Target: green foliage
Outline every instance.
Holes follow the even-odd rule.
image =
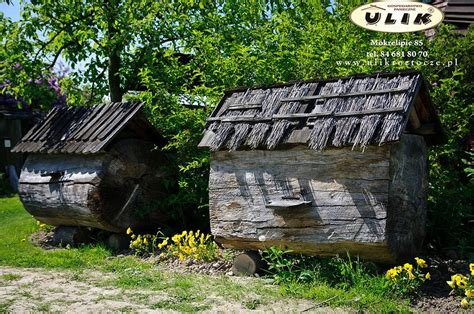
[[[349,254],[347,260],[339,257],[329,258],[318,258],[297,254],[293,254],[289,251],[280,250],[274,246],[262,252],[262,258],[268,263],[268,271],[273,277],[276,283],[286,283],[290,282],[305,283],[323,282],[338,288],[345,289],[365,284],[375,272],[373,264],[367,263],[362,263],[360,260],[352,261]]]
[[[346,291],[354,290],[358,291],[372,290],[380,296],[388,296],[407,297],[418,293],[420,287],[425,281],[430,279],[430,274],[422,270],[427,267],[426,262],[418,257],[415,266],[409,263],[389,269],[384,277],[378,273],[374,264],[351,259],[349,253],[345,259],[340,257],[328,258],[318,258],[306,256],[299,254],[291,254],[291,251],[286,251],[273,247],[262,252],[262,256],[268,265],[268,272],[273,278],[275,283],[280,284],[287,285],[292,283],[306,285],[319,285],[324,284],[328,286]]]
[[[59,54],[72,65],[83,64],[84,71],[74,71],[61,81],[61,87],[67,94],[69,104],[95,103],[110,92],[146,102],[148,115],[155,126],[163,132],[168,142],[163,149],[173,162],[168,171],[179,175],[168,184],[171,191],[159,206],[172,208],[183,229],[205,228],[207,224],[207,186],[209,163],[208,151],[196,149],[206,118],[226,88],[247,85],[269,84],[283,81],[334,77],[353,74],[410,69],[420,70],[432,86],[431,95],[448,139],[445,144],[429,149],[430,170],[428,242],[438,248],[459,247],[462,254],[467,255],[474,250],[473,205],[472,156],[466,155],[468,134],[472,132],[473,100],[474,30],[470,29],[466,36],[455,35],[450,27],[441,25],[432,41],[420,33],[392,34],[367,31],[351,23],[347,15],[356,6],[366,2],[362,0],[341,1],[334,5],[329,1],[284,0],[252,2],[232,1],[186,1],[116,0],[103,4],[91,1],[25,1],[22,12],[22,20],[14,23],[1,16],[0,25],[3,34],[1,56],[0,81],[11,80],[8,89],[14,95],[23,95],[27,100],[39,95],[50,96],[27,81],[33,79],[48,78]],[[371,44],[372,40],[411,41],[420,46],[380,46]],[[402,62],[394,64],[385,62],[384,58],[373,59],[373,53],[397,54],[406,53],[405,57],[388,59]],[[204,103],[207,109],[183,108],[183,99]],[[408,57],[408,52],[426,52],[427,56]]]
[[[275,283],[279,284],[283,293],[295,297],[302,297],[319,300],[324,300],[326,304],[333,306],[349,306],[354,308],[368,310],[383,309],[389,311],[396,311],[407,309],[397,301],[393,302],[389,300],[401,300],[408,295],[391,286],[390,281],[384,276],[378,274],[374,264],[351,260],[350,255],[345,259],[339,257],[329,258],[318,258],[295,254],[272,247],[262,252],[262,256],[268,265],[268,272],[273,278]]]

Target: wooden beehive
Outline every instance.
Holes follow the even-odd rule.
[[[114,103],[89,108],[79,107],[53,108],[44,119],[30,130],[14,148],[13,152],[29,154],[19,177],[19,191],[20,197],[27,211],[40,221],[54,226],[82,226],[93,227],[115,232],[122,232],[129,227],[150,227],[158,223],[166,222],[168,214],[164,212],[150,212],[146,209],[165,194],[162,183],[165,176],[163,168],[167,164],[166,159],[160,152],[154,149],[156,145],[163,145],[164,140],[141,113],[142,104],[123,103]]]
[[[418,72],[394,73],[356,76],[323,81],[310,81],[257,88],[228,91],[209,119],[200,146],[211,148],[211,164],[209,184],[209,201],[211,230],[217,241],[228,247],[249,250],[278,246],[305,254],[320,255],[350,254],[377,261],[390,262],[416,254],[424,241],[426,218],[427,166],[426,144],[434,144],[442,141],[442,133],[436,113],[430,101],[424,80]]]

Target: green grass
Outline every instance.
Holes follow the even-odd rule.
[[[311,284],[289,283],[278,286],[270,285],[264,280],[253,280],[249,283],[238,283],[227,277],[212,277],[195,274],[178,274],[163,270],[134,256],[122,257],[114,257],[110,251],[100,244],[66,249],[44,250],[34,246],[28,241],[28,237],[38,229],[36,222],[24,209],[17,196],[0,198],[0,221],[3,225],[0,229],[0,265],[9,266],[68,270],[72,280],[82,280],[88,277],[87,270],[93,269],[106,273],[114,273],[115,275],[105,277],[95,285],[120,288],[126,291],[163,291],[168,298],[148,305],[154,309],[164,309],[185,312],[194,312],[212,309],[205,297],[212,294],[241,304],[246,309],[263,308],[276,300],[284,298],[304,298],[313,300],[317,303],[324,302],[321,306],[346,307],[377,312],[409,312],[408,300],[392,299],[382,293],[376,278],[349,289],[342,289],[331,287],[323,281]],[[0,313],[7,311],[12,302],[0,302]],[[0,280],[17,280],[21,278],[13,274],[5,274]],[[48,304],[41,304],[35,311],[49,311]]]
[[[73,270],[81,270],[87,268],[92,268],[101,269],[107,271],[115,271],[132,267],[144,267],[140,261],[134,257],[129,257],[117,259],[106,259],[113,254],[102,245],[84,246],[79,248],[50,250],[46,251],[38,247],[33,246],[28,240],[29,236],[38,229],[35,219],[25,211],[17,196],[13,197],[0,198],[0,221],[3,225],[0,229],[0,265],[8,266],[23,267],[59,268]]]
[[[0,301],[0,313],[8,313],[12,312],[10,310],[11,305],[13,305],[14,301],[15,300],[8,300],[4,301]]]
[[[9,281],[16,281],[22,278],[22,276],[18,274],[12,274],[8,273],[10,274],[4,274],[0,275],[0,280]]]

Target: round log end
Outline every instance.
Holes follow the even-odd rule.
[[[107,247],[115,251],[120,251],[128,249],[130,244],[130,237],[124,234],[114,233],[107,238],[106,243]]]
[[[234,258],[233,263],[232,271],[234,274],[241,275],[251,276],[258,272],[262,267],[263,262],[260,254],[256,251],[249,251],[238,255]]]

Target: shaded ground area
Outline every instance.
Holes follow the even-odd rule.
[[[105,274],[101,272],[89,272],[79,273],[5,267],[0,267],[0,313],[9,311],[17,313],[43,311],[50,312],[145,312],[182,311],[237,312],[280,312],[299,313],[303,311],[321,313],[344,313],[348,311],[322,307],[308,300],[286,299],[275,298],[270,296],[275,287],[270,285],[264,285],[261,289],[269,289],[264,294],[246,295],[240,299],[233,296],[231,290],[227,296],[225,291],[219,291],[220,285],[215,285],[215,281],[223,279],[218,277],[200,276],[201,291],[195,293],[187,291],[185,283],[179,282],[179,278],[167,277],[176,285],[176,289],[170,289],[156,290],[156,286],[148,289],[138,287],[126,289],[120,287],[120,277],[114,274]],[[228,284],[230,289],[235,285],[255,285],[256,279],[232,277]]]
[[[468,262],[464,261],[454,261],[435,257],[427,260],[430,266],[429,270],[432,277],[428,284],[423,286],[421,290],[420,297],[411,301],[414,308],[420,311],[425,312],[450,313],[455,313],[461,311],[460,304],[461,298],[456,296],[451,293],[451,288],[447,285],[446,281],[450,280],[451,275],[457,273],[466,273],[468,269]]]

